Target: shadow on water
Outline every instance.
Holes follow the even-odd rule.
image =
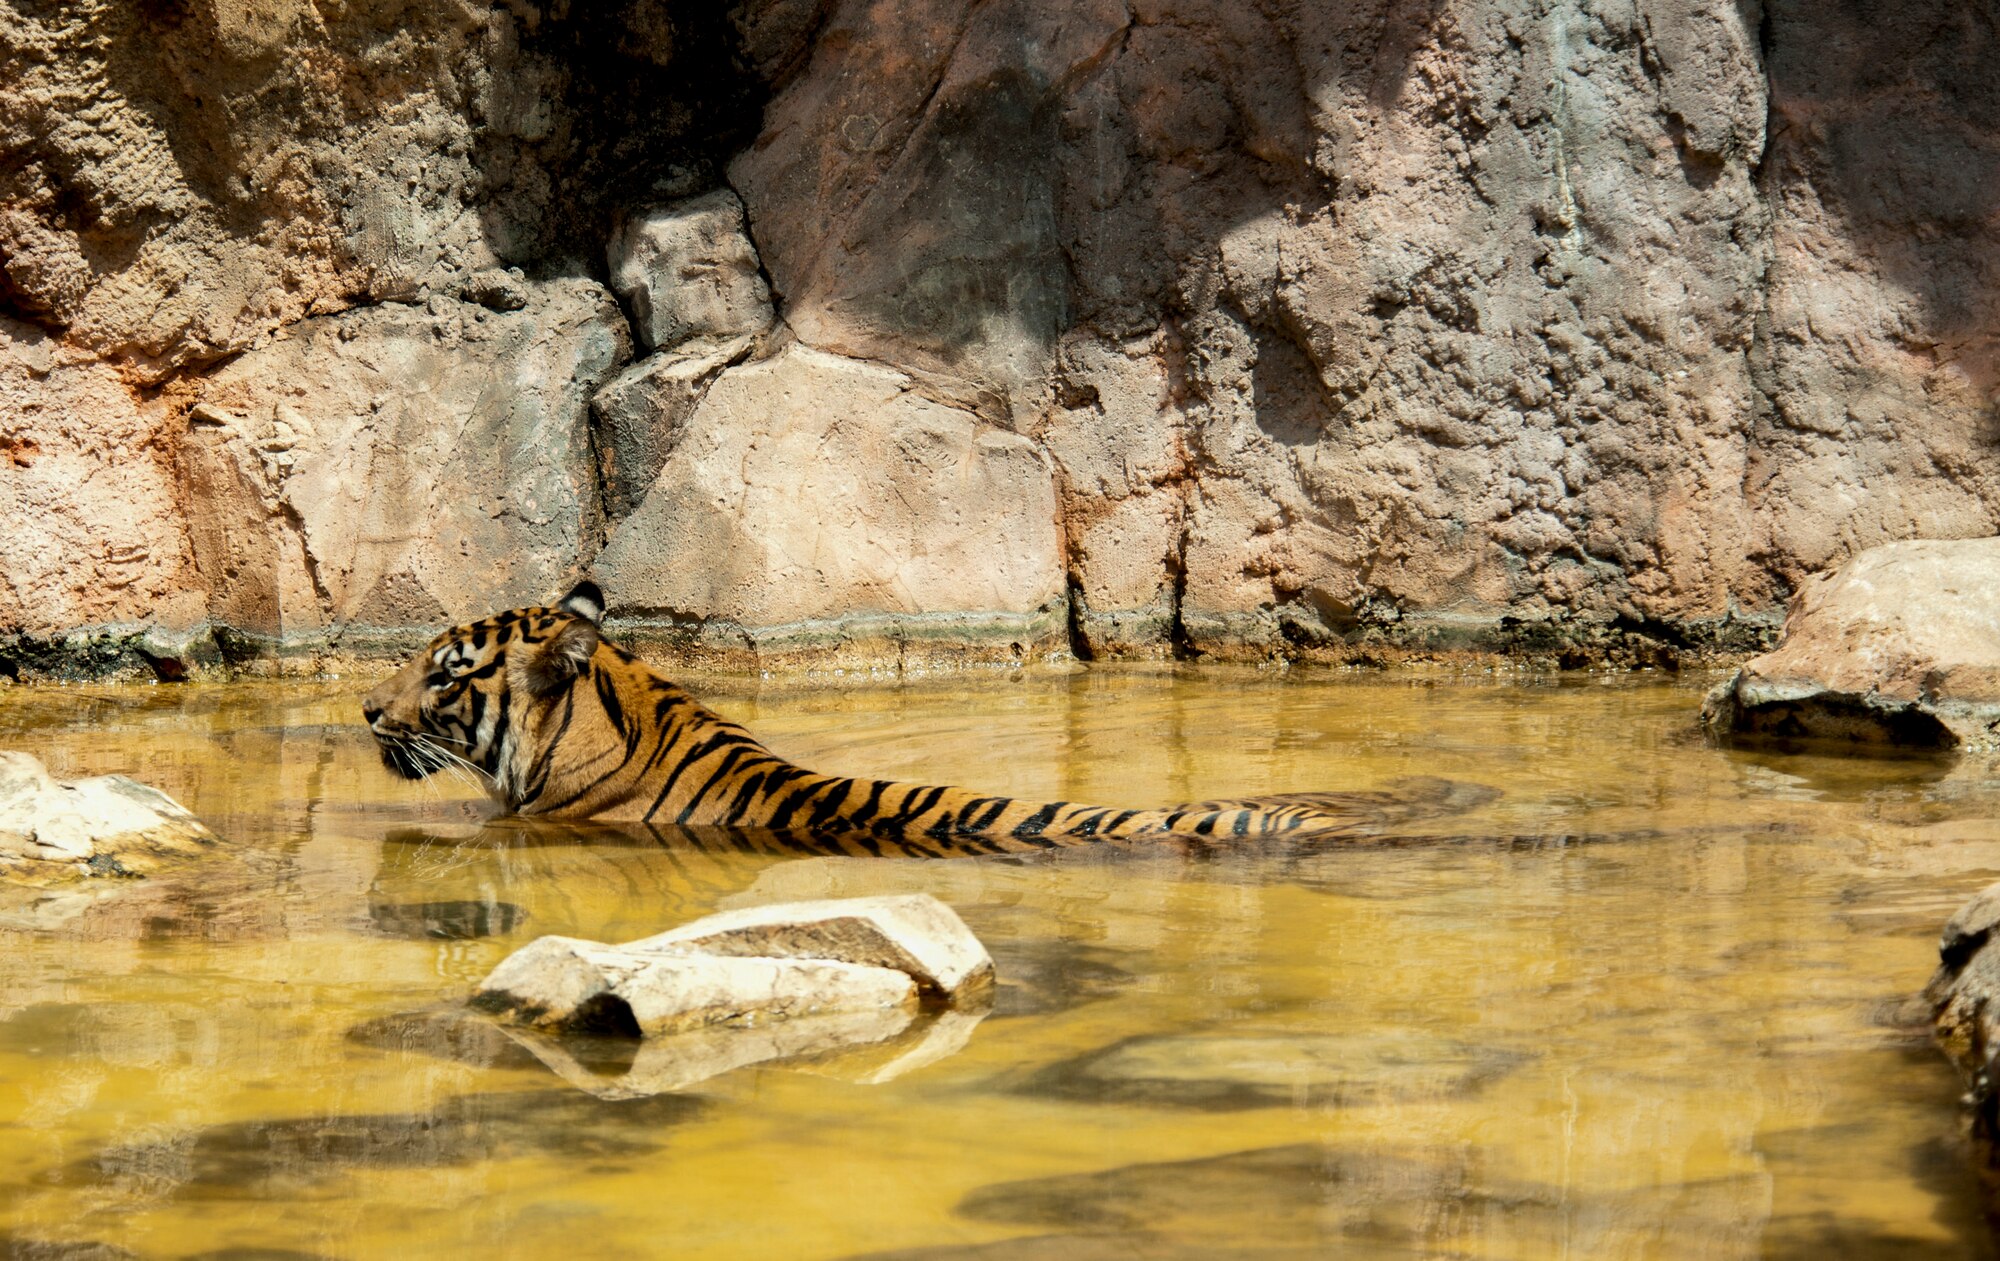
[[[1399,1029],[1328,1032],[1233,1027],[1223,1032],[1131,1037],[1036,1071],[1016,1088],[1020,1094],[1083,1103],[1125,1105],[1198,1112],[1236,1112],[1263,1108],[1324,1109],[1467,1097],[1527,1060],[1520,1052]]]
[[[308,1116],[221,1124],[160,1141],[110,1147],[49,1176],[56,1183],[97,1185],[145,1201],[172,1196],[222,1199],[301,1195],[353,1171],[440,1168],[536,1155],[600,1163],[639,1157],[666,1147],[671,1129],[701,1117],[710,1105],[698,1097],[670,1095],[610,1105],[573,1090],[469,1094],[449,1098],[426,1112]]]
[[[1470,1148],[1391,1143],[1369,1148],[1300,1143],[1185,1161],[1130,1164],[1097,1172],[992,1184],[962,1198],[957,1213],[976,1222],[1033,1228],[1040,1234],[988,1244],[867,1253],[868,1261],[1073,1259],[1239,1257],[1273,1258],[1491,1255],[1572,1256],[1601,1256],[1589,1243],[1635,1227],[1674,1256],[1741,1255],[1754,1250],[1763,1219],[1756,1206],[1769,1194],[1765,1178],[1751,1174],[1589,1197],[1489,1168]]]

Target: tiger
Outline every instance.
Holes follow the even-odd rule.
[[[716,714],[685,690],[606,638],[601,628],[606,598],[587,578],[551,606],[522,607],[447,630],[362,701],[362,714],[389,770],[412,781],[452,768],[470,771],[507,814],[528,818],[622,822],[743,834],[809,834],[821,851],[881,855],[890,844],[897,853],[939,857],[1037,851],[1139,837],[1238,838],[1336,829],[1353,821],[1340,793],[1304,793],[1146,809],[1016,799],[962,788],[819,774],[773,754],[745,728]]]

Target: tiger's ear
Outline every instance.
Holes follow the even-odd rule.
[[[540,699],[559,695],[568,688],[587,665],[601,641],[598,629],[594,622],[579,619],[569,622],[554,636],[534,649],[535,654],[527,666],[525,682],[530,693]]]
[[[601,622],[605,607],[605,600],[601,589],[591,580],[585,579],[578,582],[561,600],[558,607],[563,611],[593,623]]]

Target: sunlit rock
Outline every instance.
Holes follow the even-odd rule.
[[[201,508],[191,534],[196,563],[210,579],[209,615],[240,632],[286,646],[338,629],[432,633],[441,623],[548,598],[596,528],[598,494],[589,427],[589,399],[631,353],[626,323],[608,291],[591,280],[560,280],[528,286],[526,306],[509,312],[437,295],[422,306],[391,303],[300,323],[206,377],[179,446],[184,492]]]
[[[626,303],[641,342],[650,349],[671,350],[694,338],[726,338],[763,331],[773,320],[771,297],[754,247],[745,228],[743,205],[733,192],[723,189],[668,207],[632,214],[622,223],[608,247],[611,284]]]
[[[1886,746],[1983,749],[2000,746],[2000,538],[1892,543],[1865,552],[1803,587],[1787,619],[1784,639],[1774,651],[1748,661],[1730,681],[1709,693],[1702,719],[1712,732],[1730,737],[1839,740]]]
[[[927,893],[767,905],[723,912],[627,946],[635,951],[687,946],[716,955],[828,959],[895,970],[909,975],[924,994],[954,997],[991,986],[995,972],[988,952],[952,909]]]
[[[193,814],[162,792],[124,776],[105,776],[66,782],[54,780],[40,761],[21,751],[0,751],[0,874],[24,871],[32,875],[64,869],[105,874],[125,874],[139,869],[134,865],[167,853],[193,852],[215,842],[215,837]]]
[[[917,987],[907,974],[889,969],[814,959],[786,959],[717,956],[684,946],[622,947],[551,935],[540,939],[505,959],[481,984],[474,1007],[538,1029],[637,1036],[665,1034],[712,1025],[748,1025],[820,1013],[914,1007]]]
[[[762,906],[710,916],[664,934],[618,946],[554,936],[542,938],[505,959],[483,982],[471,1005],[504,1021],[510,1035],[562,1078],[608,1099],[673,1091],[747,1065],[779,1062],[855,1082],[883,1082],[956,1053],[990,1009],[994,967],[985,949],[950,908],[926,894]],[[919,1019],[919,996],[951,1005]]]
[[[987,643],[1011,657],[1063,643],[1064,583],[1056,501],[1048,458],[1034,442],[919,394],[912,378],[895,370],[794,345],[775,357],[726,369],[681,425],[643,502],[614,530],[592,569],[610,598],[612,619],[638,635],[692,633],[692,648],[748,654],[747,665],[789,652],[837,650],[843,643]]]

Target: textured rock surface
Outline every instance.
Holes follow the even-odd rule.
[[[978,1003],[991,993],[992,959],[953,911],[926,894],[767,905],[709,916],[659,935],[617,946],[559,936],[543,937],[507,957],[481,982],[473,1007],[527,1027],[550,1032],[659,1036],[718,1026],[750,1026],[839,1013],[895,1017],[835,1024],[788,1035],[736,1041],[684,1041],[656,1053],[633,1090],[645,1094],[757,1061],[882,1041],[904,1030],[920,994],[954,1003]]]
[[[607,291],[590,281],[562,281],[536,286],[522,310],[505,313],[436,295],[422,306],[390,304],[304,322],[204,379],[181,446],[187,500],[201,509],[191,525],[194,558],[210,586],[211,616],[235,630],[281,643],[308,642],[352,628],[426,628],[548,598],[597,530],[599,510],[588,421],[588,399],[631,351],[626,324]]]
[[[745,1025],[824,1013],[913,1007],[917,995],[912,978],[899,971],[823,960],[727,957],[685,949],[636,949],[556,936],[542,937],[503,960],[481,983],[473,1002],[480,1009],[535,1028],[558,1032],[660,1035],[715,1025]]]
[[[686,945],[712,954],[830,959],[897,970],[910,976],[925,994],[954,996],[992,986],[994,966],[984,947],[951,908],[926,893],[772,905],[722,912],[629,945],[634,950]]]
[[[56,782],[36,758],[21,752],[0,750],[0,874],[38,878],[56,874],[138,874],[162,856],[198,852],[216,839],[196,817],[164,793],[124,776],[104,776],[68,782]]]
[[[0,508],[26,521],[0,541],[0,654],[11,671],[198,658],[202,628],[355,643],[459,603],[435,569],[463,523],[429,505],[405,522],[407,570],[313,582],[283,495],[201,492],[216,440],[186,420],[212,383],[343,308],[434,302],[529,314],[558,275],[605,279],[617,225],[680,224],[628,312],[647,338],[762,328],[767,291],[777,327],[732,367],[707,346],[638,366],[584,424],[585,388],[563,395],[548,432],[576,433],[502,476],[564,483],[581,502],[575,535],[537,531],[521,564],[480,572],[512,525],[476,540],[459,587],[504,605],[539,576],[615,555],[611,600],[686,651],[849,650],[863,641],[1136,654],[1391,656],[1399,650],[1503,646],[1553,660],[1657,660],[1756,643],[1804,578],[1883,541],[1990,536],[2000,524],[1995,398],[2000,386],[2000,92],[1990,76],[2000,37],[1976,5],[1683,0],[1275,5],[1204,0],[751,0],[734,7],[456,3],[446,7],[3,2],[0,21]],[[491,373],[476,338],[442,333],[432,358]],[[339,376],[336,358],[292,356],[287,372]],[[899,456],[914,416],[938,434]]]
[[[1905,542],[1873,548],[1804,586],[1786,622],[1783,642],[1773,651],[1753,659],[1710,695],[1704,707],[1704,721],[1713,731],[1730,736],[1847,739],[1874,743],[1978,749],[2000,746],[2000,538],[1952,542]]]
[[[988,639],[1025,644],[1060,642],[1062,597],[1054,491],[1046,457],[1034,442],[920,395],[900,372],[795,345],[773,358],[728,370],[712,385],[683,425],[643,504],[614,531],[593,569],[609,596],[613,621],[680,639],[686,647],[724,652],[746,646],[762,658],[804,648],[821,651],[857,637]]]
[[[745,229],[743,205],[733,192],[722,190],[687,201],[630,215],[615,231],[609,249],[610,282],[630,310],[639,340],[650,350],[672,350],[693,339],[725,339],[761,333],[773,320],[769,289],[760,272],[758,254]]]

